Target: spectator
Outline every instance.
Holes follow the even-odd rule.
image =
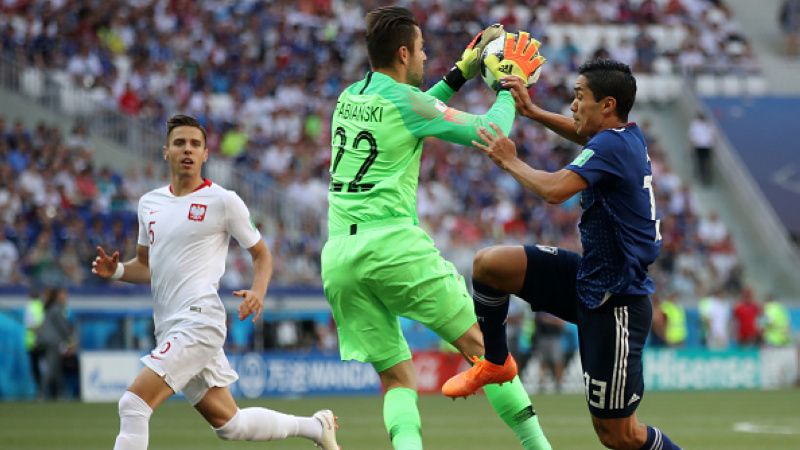
[[[758,325],[758,321],[762,312],[761,307],[754,297],[752,288],[746,286],[742,289],[740,298],[737,302],[733,310],[733,315],[736,333],[736,341],[739,346],[744,347],[753,347],[759,345],[761,340],[761,332]]]
[[[534,352],[538,357],[540,364],[540,390],[548,375],[552,378],[556,392],[560,392],[563,380],[564,369],[565,363],[564,359],[565,355],[562,343],[562,339],[565,325],[564,321],[554,315],[544,312],[537,312],[535,316],[535,327],[532,347]]]
[[[36,238],[34,245],[27,254],[26,259],[26,264],[31,280],[38,285],[52,285],[60,283],[62,277],[55,253],[55,250],[52,244],[52,235],[50,230],[42,230]]]
[[[0,230],[0,285],[19,284],[22,280],[21,275],[18,270],[19,260],[19,253],[15,245],[7,239],[6,234],[3,230]]]
[[[656,346],[679,347],[683,346],[687,337],[688,333],[685,311],[682,305],[676,300],[674,295],[668,295],[663,298],[656,296],[653,299],[653,316],[652,336],[651,344]]]
[[[135,89],[132,87],[131,83],[127,82],[124,89],[118,98],[118,104],[120,111],[128,115],[133,116],[138,115],[142,107],[142,101]]]
[[[225,156],[232,159],[236,159],[242,156],[245,152],[248,141],[248,136],[244,131],[242,126],[238,122],[224,134],[220,146],[221,153]]]
[[[708,186],[712,181],[712,156],[714,141],[714,130],[711,124],[702,113],[698,113],[690,125],[689,132],[689,138],[695,156],[697,173],[702,183]]]
[[[800,53],[800,0],[784,0],[780,10],[779,17],[780,25],[785,37],[785,51],[787,56],[792,57],[797,57]]]
[[[703,243],[712,248],[721,245],[728,237],[728,233],[727,228],[723,222],[719,219],[719,215],[716,211],[712,211],[709,215],[700,221],[697,230],[698,236]]]
[[[37,342],[41,346],[43,367],[42,396],[47,399],[59,399],[64,388],[64,382],[63,361],[64,357],[74,354],[75,346],[72,324],[67,320],[66,314],[67,292],[65,288],[49,288],[45,294],[45,316],[37,335]]]
[[[775,296],[770,296],[764,307],[763,315],[761,319],[764,332],[764,343],[772,347],[783,347],[791,345],[791,319],[788,309],[780,302],[773,297]]]
[[[731,310],[723,290],[718,288],[710,295],[700,300],[698,307],[703,327],[703,336],[706,347],[713,350],[723,350],[728,348],[730,341]]]
[[[41,347],[37,341],[37,335],[45,317],[44,306],[37,289],[31,288],[28,293],[28,301],[25,308],[24,317],[24,324],[26,329],[25,344],[29,359],[34,379],[38,390],[42,385],[41,368],[39,361],[42,354]]]

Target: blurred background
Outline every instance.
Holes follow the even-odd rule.
[[[243,398],[378,393],[378,381],[368,365],[339,362],[335,329],[321,287],[319,258],[325,235],[331,112],[339,92],[368,71],[362,17],[380,1],[7,0],[0,2],[0,349],[0,400],[51,400],[116,401],[139,367],[138,357],[153,347],[150,288],[102,281],[89,273],[96,246],[119,251],[125,260],[134,256],[137,230],[136,205],[141,194],[167,183],[161,154],[167,117],[177,112],[196,116],[209,131],[207,177],[243,196],[274,256],[275,270],[262,321],[255,324],[231,316],[226,350],[241,377],[233,392]],[[475,33],[496,21],[511,31],[526,30],[542,41],[541,51],[549,61],[531,95],[541,107],[568,114],[576,68],[589,58],[610,57],[631,65],[638,80],[637,101],[631,116],[647,134],[663,240],[662,254],[649,271],[657,284],[653,330],[645,360],[647,390],[744,389],[788,388],[797,384],[800,311],[800,149],[795,139],[800,101],[800,0],[564,0],[490,1],[422,0],[399,2],[415,12],[427,42],[426,86],[440,80]],[[443,254],[469,279],[473,254],[481,247],[498,243],[535,243],[581,250],[576,225],[581,212],[577,197],[555,207],[533,197],[476,150],[428,138],[423,157],[418,197],[419,219]],[[535,314],[517,300],[509,316],[511,348],[523,362],[523,379],[530,392],[583,392],[574,328],[554,318]],[[571,160],[579,149],[525,118],[516,120],[512,134],[523,157],[534,167],[556,171]],[[419,363],[421,392],[432,392],[463,363],[432,334],[413,322],[402,323]],[[220,295],[233,313],[237,302],[230,291],[250,285],[250,256],[232,241]],[[495,96],[481,81],[471,81],[450,104],[473,113],[485,113]]]

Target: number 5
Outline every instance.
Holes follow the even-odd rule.
[[[155,236],[154,237],[154,232],[153,225],[157,222],[153,221],[149,221],[151,222],[148,222],[148,232],[150,240],[150,245],[153,245]]]

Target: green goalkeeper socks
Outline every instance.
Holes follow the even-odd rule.
[[[389,434],[394,450],[422,450],[421,421],[416,402],[418,397],[416,391],[403,387],[390,389],[384,396],[383,414],[385,426]]]
[[[529,397],[517,375],[510,383],[505,383],[501,386],[497,384],[486,385],[484,389],[490,404],[503,421],[510,427],[517,437],[525,450],[552,450],[551,446],[540,427],[538,419],[534,411]]]

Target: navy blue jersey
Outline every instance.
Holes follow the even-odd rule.
[[[583,252],[577,275],[576,288],[578,297],[588,308],[597,308],[612,294],[627,294],[648,295],[654,293],[654,284],[647,273],[647,268],[658,256],[661,243],[652,184],[652,171],[644,137],[636,124],[632,123],[622,128],[610,129],[599,132],[588,142],[579,156],[566,168],[576,173],[586,180],[589,186],[581,193],[581,204],[583,211],[579,226]]]

